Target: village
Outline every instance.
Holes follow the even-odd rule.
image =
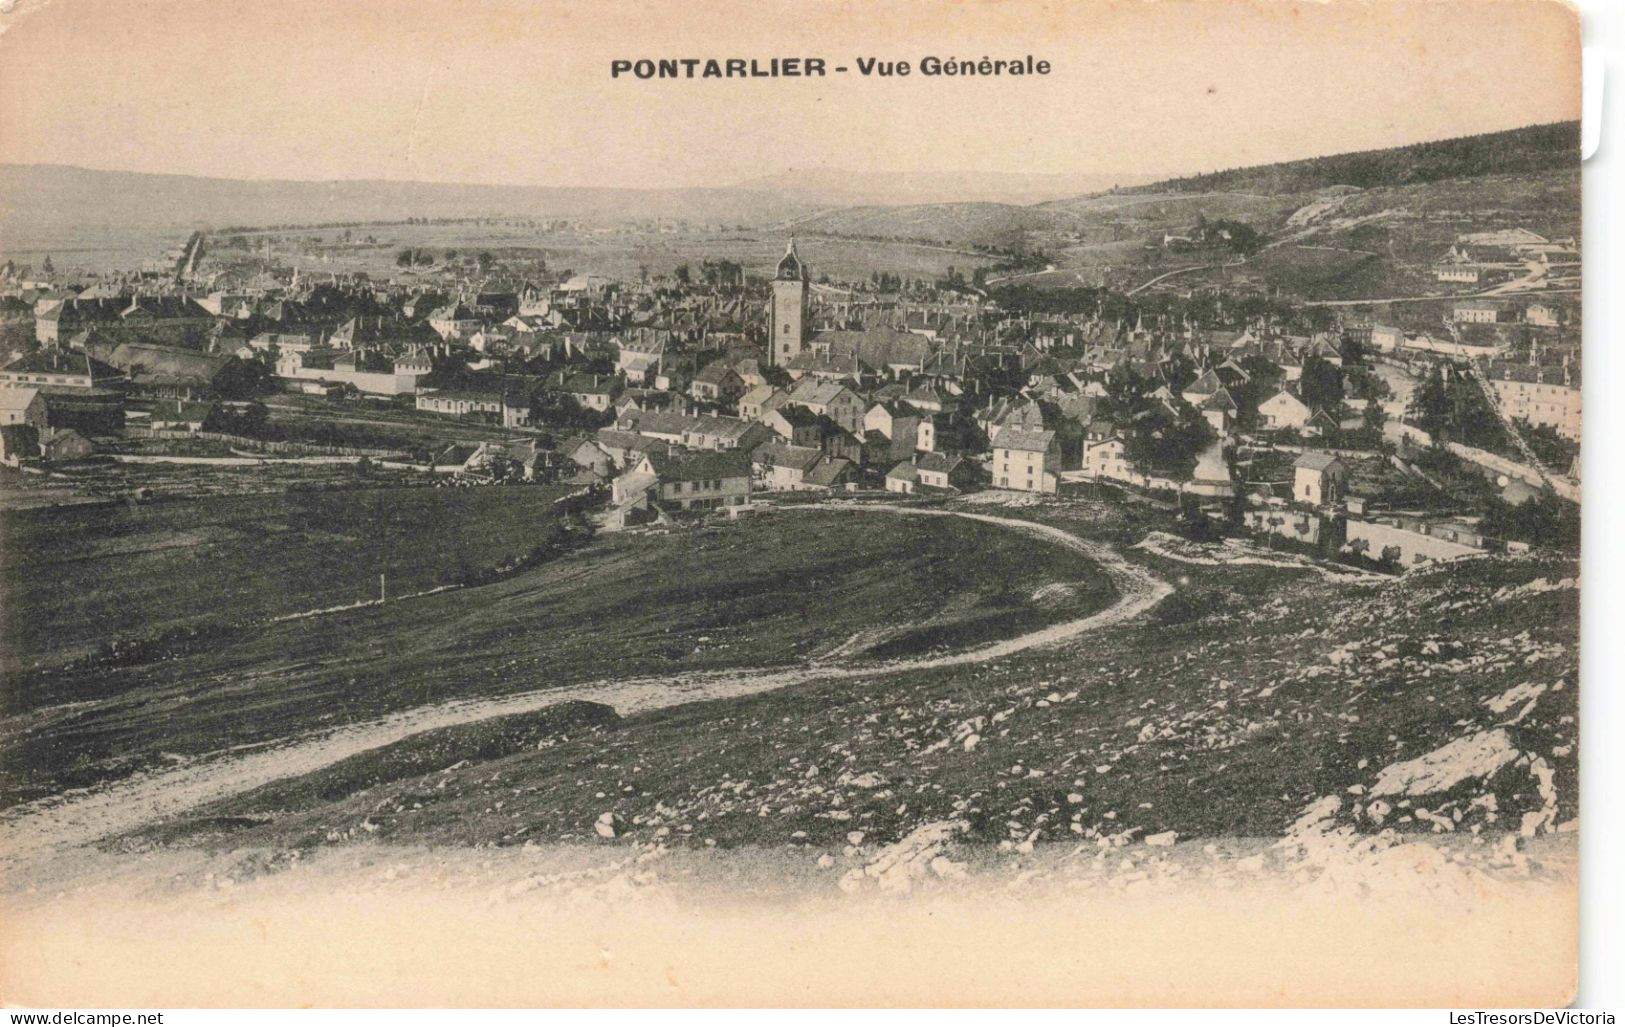
[[[1143,293],[979,287],[954,274],[933,283],[880,273],[845,284],[817,274],[817,241],[789,239],[779,263],[763,276],[723,259],[632,283],[480,254],[402,252],[399,276],[309,272],[215,245],[203,232],[134,272],[83,276],[5,265],[0,383],[0,451],[10,486],[96,479],[96,468],[118,467],[118,489],[157,467],[366,468],[432,484],[565,483],[600,499],[599,526],[613,531],[744,515],[764,503],[838,492],[920,499],[986,491],[1012,499],[1110,495],[1167,509],[1192,538],[1251,537],[1271,547],[1391,571],[1474,553],[1577,542],[1580,379],[1577,307],[1562,290],[1484,296],[1487,284],[1573,266],[1573,245],[1512,229],[1468,233],[1437,260],[1436,277],[1473,290],[1423,306],[1331,309],[1213,288]]]
[[[1608,633],[1580,631],[1609,571],[1581,498],[1608,509],[1608,396],[1607,293],[1610,150],[1594,87],[1609,51],[1596,19],[1566,3],[929,3],[702,3],[0,0],[0,995],[23,1021],[176,1020],[260,1009],[678,1010],[1088,1008],[1236,1016],[1302,1007],[1444,1010],[1452,1023],[1589,1018],[1607,948],[1608,761]]]

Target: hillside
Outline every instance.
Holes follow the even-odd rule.
[[[462,756],[489,745],[490,759],[463,764],[436,734],[220,802],[141,834],[137,845],[178,843],[297,849],[352,842],[500,846],[547,840],[734,847],[791,845],[812,864],[820,852],[845,854],[828,867],[867,888],[865,868],[895,843],[931,832],[936,850],[977,843],[1027,851],[1044,841],[1120,848],[1149,839],[1289,838],[1302,847],[1460,834],[1477,859],[1501,859],[1504,833],[1549,834],[1576,816],[1575,712],[1577,595],[1572,565],[1556,559],[1465,561],[1390,579],[1322,572],[1262,551],[1192,544],[1155,533],[1130,550],[1153,573],[1184,582],[1139,622],[1107,626],[1079,642],[995,659],[970,683],[960,670],[936,668],[851,677],[596,722],[539,747],[507,744],[502,737],[531,721],[496,721],[469,736]],[[1034,513],[1071,531],[1090,531],[1089,518],[1057,508]],[[1436,625],[1423,625],[1419,612],[1449,611]]]
[[[87,510],[78,521],[79,550],[41,559],[30,568],[38,580],[63,582],[86,572],[80,554],[107,555],[123,545],[143,554],[128,576],[113,576],[96,600],[48,602],[31,589],[24,598],[47,609],[39,627],[72,643],[100,627],[128,638],[133,626],[108,609],[143,609],[152,623],[196,630],[180,639],[134,637],[104,658],[13,674],[8,680],[0,732],[0,792],[12,800],[120,778],[174,755],[200,755],[229,745],[267,742],[452,700],[584,690],[584,697],[611,702],[604,678],[623,685],[643,677],[657,690],[712,687],[736,667],[801,669],[805,663],[901,660],[1005,638],[1089,613],[1112,600],[1112,587],[1087,558],[1063,552],[1040,565],[1031,561],[1032,543],[1016,533],[944,518],[925,531],[898,518],[878,518],[858,537],[835,514],[800,513],[676,537],[615,535],[494,583],[298,619],[268,620],[266,615],[366,597],[352,589],[320,590],[324,552],[334,579],[371,584],[381,547],[420,554],[433,531],[433,508],[412,510],[384,531],[347,532],[334,522],[345,497],[252,520],[234,504],[197,530],[129,520],[117,510]],[[486,566],[514,542],[493,528],[489,543],[450,545],[409,587],[438,586],[436,570]],[[511,532],[535,523],[537,502],[438,503],[437,490],[421,490],[426,506],[502,521]],[[56,655],[19,623],[0,633],[8,653]],[[219,578],[226,584],[155,595],[148,583],[185,579],[205,587]],[[49,539],[41,512],[17,541]],[[173,730],[172,703],[186,707],[184,739]],[[277,574],[289,575],[300,593],[287,600]],[[392,573],[393,595],[403,595],[409,583]],[[241,704],[251,696],[256,716],[245,722]],[[977,562],[954,562],[953,555],[973,549]],[[523,496],[529,489],[482,490]]]
[[[945,171],[865,172],[846,169],[813,168],[790,170],[737,183],[737,188],[773,192],[829,206],[885,206],[948,203],[993,203],[1013,205],[1028,205],[1063,197],[1154,181],[1155,175],[1118,173],[1047,174],[1015,172],[979,173]]]
[[[159,234],[208,227],[480,218],[570,219],[607,224],[662,218],[709,224],[791,227],[804,234],[859,240],[893,240],[964,249],[1037,250],[1057,256],[1062,266],[1138,263],[1143,257],[1122,245],[1185,230],[1197,214],[1245,221],[1266,232],[1278,228],[1294,211],[1324,199],[1325,190],[1402,190],[1456,182],[1572,176],[1577,180],[1578,124],[1565,122],[1394,148],[1328,156],[1144,183],[1145,175],[1059,175],[932,172],[886,174],[814,169],[763,176],[720,188],[656,190],[465,185],[390,181],[250,181],[105,171],[54,165],[0,165],[0,247],[9,255],[116,253],[133,257],[175,241]],[[1481,206],[1466,195],[1461,209]]]
[[[1190,263],[1192,258],[1156,246],[1165,234],[1184,235],[1198,217],[1242,221],[1277,241],[1307,239],[1314,247],[1280,249],[1257,262],[1256,282],[1315,300],[1375,295],[1416,288],[1394,265],[1397,260],[1423,264],[1479,219],[1512,220],[1555,238],[1576,235],[1580,227],[1561,212],[1574,209],[1578,183],[1578,124],[1566,122],[1482,135],[1203,174],[1051,199],[1025,206],[1011,203],[948,203],[856,206],[811,213],[793,222],[800,233],[855,239],[905,240],[953,248],[1036,251],[1047,255],[1057,270],[1029,272],[1021,277],[1036,285],[1068,285],[1087,280],[1073,271],[1110,266],[1128,286]],[[1199,279],[1180,279],[1186,288]]]
[[[1182,177],[1124,190],[1130,192],[1236,192],[1274,194],[1306,192],[1341,185],[1365,188],[1435,182],[1450,179],[1577,168],[1579,146],[1579,122],[1569,121],[1383,149],[1342,154]]]
[[[1532,964],[1523,951],[1557,953],[1517,995],[1541,1005],[1570,984],[1569,925],[1549,912],[1572,899],[1577,836],[1577,566],[1556,555],[1474,558],[1386,578],[1243,544],[1196,544],[1150,529],[1159,515],[1112,502],[1016,502],[987,494],[936,509],[998,523],[932,525],[978,531],[922,547],[904,569],[876,551],[919,540],[919,526],[876,520],[812,554],[779,535],[888,509],[779,513],[711,535],[646,536],[501,585],[393,607],[394,628],[372,614],[308,623],[224,669],[199,653],[140,670],[152,685],[91,681],[93,692],[9,721],[30,764],[54,753],[66,775],[44,800],[0,812],[8,840],[0,905],[31,941],[7,960],[86,958],[82,913],[101,917],[96,939],[210,939],[178,961],[192,972],[221,950],[240,960],[252,944],[307,952],[298,923],[324,937],[434,935],[411,945],[360,946],[416,955],[393,971],[416,983],[447,965],[487,989],[491,950],[522,953],[529,982],[538,962],[620,965],[669,916],[672,952],[713,951],[714,927],[758,910],[725,962],[734,965],[782,939],[785,910],[821,909],[859,934],[864,963],[841,972],[869,986],[872,950],[920,955],[922,943],[987,951],[990,925],[1016,925],[996,940],[999,979],[1032,995],[1030,976],[1007,969],[1020,945],[1075,946],[1063,927],[1095,939],[1101,953],[1068,965],[1059,996],[1110,985],[1110,960],[1129,943],[1140,968],[1192,933],[1193,911],[1223,910],[1194,949],[1301,961],[1305,925],[1331,924],[1320,944],[1354,1002],[1372,979],[1357,953],[1419,944],[1407,995],[1437,987],[1441,952],[1471,967]],[[897,597],[1005,603],[1013,567],[1074,581],[1092,568],[1054,566],[1069,551],[1092,554],[1121,588],[1115,602],[1037,643],[878,664],[825,648]],[[684,589],[685,571],[714,566],[761,573],[801,604],[776,623],[742,621],[713,581]],[[802,668],[749,667],[805,621],[815,602],[820,633]],[[526,694],[573,643],[595,683]],[[650,644],[685,663],[717,656],[734,668],[698,676],[672,666],[638,680]],[[151,757],[111,780],[60,758],[97,749],[111,760]],[[942,902],[1026,898],[1009,916],[963,918]],[[579,922],[591,944],[555,957],[563,930]],[[626,1000],[620,978],[593,976],[596,998]],[[1029,576],[1011,591],[1037,599],[1061,593]],[[1031,535],[1074,541],[1036,561]],[[229,916],[250,925],[228,937],[199,931]],[[308,972],[274,986],[308,1000]],[[272,735],[242,735],[247,705]],[[677,604],[678,627],[641,615]],[[618,583],[584,570],[607,555]],[[493,918],[519,924],[492,947]],[[319,695],[299,680],[315,673],[334,687]],[[1228,983],[1235,959],[1203,970]],[[1280,1000],[1274,979],[1256,1002]],[[943,939],[956,923],[976,937]],[[467,922],[470,941],[444,933]]]
[[[792,222],[794,229],[804,234],[877,239],[923,241],[941,245],[976,247],[1010,247],[1022,243],[1030,234],[1052,232],[1068,227],[1073,219],[1064,211],[997,203],[950,203],[897,206],[864,206],[817,213]]]

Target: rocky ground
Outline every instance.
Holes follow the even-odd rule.
[[[1085,503],[1040,502],[997,510],[1043,534],[1067,533],[1114,555],[1120,605],[1039,644],[894,665],[811,669],[787,687],[639,711],[587,704],[438,729],[167,814],[102,841],[102,851],[16,868],[7,877],[8,906],[33,918],[93,901],[101,888],[157,907],[303,901],[329,887],[384,894],[387,907],[442,892],[462,903],[529,910],[699,910],[742,902],[775,908],[977,896],[1094,903],[1117,930],[1147,902],[1169,917],[1233,895],[1260,912],[1318,902],[1346,913],[1358,901],[1379,917],[1428,914],[1424,934],[1464,917],[1533,917],[1554,940],[1540,994],[1561,996],[1575,885],[1578,584],[1574,562],[1552,556],[1470,559],[1389,578],[1331,570],[1234,545],[1201,545],[1158,534]],[[1472,920],[1452,951],[1511,941]],[[1474,949],[1474,960],[1515,957]]]
[[[1375,582],[1366,574],[1332,586],[1322,576],[1242,563],[1182,585],[1141,618],[964,668],[932,665],[880,675],[858,670],[786,689],[615,719],[501,758],[374,780],[350,793],[291,801],[284,791],[251,792],[124,838],[123,846],[186,844],[307,847],[365,841],[504,846],[550,841],[719,847],[782,845],[817,855],[894,843],[930,825],[949,825],[956,838],[1018,851],[1055,842],[1116,846],[1128,841],[1290,836],[1310,823],[1371,837],[1460,834],[1476,839],[1549,834],[1575,818],[1576,615],[1578,594],[1571,569],[1553,561],[1481,559]]]

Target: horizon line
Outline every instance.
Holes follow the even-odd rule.
[[[753,188],[745,183],[769,177],[800,172],[834,172],[859,175],[947,174],[973,176],[1023,176],[1052,178],[1119,175],[1150,179],[1143,184],[1341,156],[1379,152],[1413,146],[1508,133],[1537,128],[1580,123],[1578,119],[1561,119],[1553,121],[1539,121],[1483,132],[1443,136],[1357,150],[1344,150],[1301,156],[1290,156],[1268,161],[1205,170],[1133,172],[1126,169],[1035,172],[973,170],[881,169],[860,170],[827,165],[798,168],[790,166],[762,175],[719,185],[622,186],[587,184],[551,184],[512,182],[475,182],[369,176],[303,179],[297,178],[244,177],[183,171],[156,171],[109,167],[48,160],[26,161],[0,160],[0,167],[29,168],[58,168],[107,174],[121,174],[253,184],[332,185],[403,185],[490,189],[586,190],[649,193],[676,191],[735,191],[774,192],[769,188]]]

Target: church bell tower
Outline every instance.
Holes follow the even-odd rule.
[[[775,366],[782,366],[802,351],[806,341],[806,327],[809,285],[809,277],[806,265],[799,259],[792,236],[785,253],[778,264],[772,284],[773,291],[769,327],[769,363]]]

